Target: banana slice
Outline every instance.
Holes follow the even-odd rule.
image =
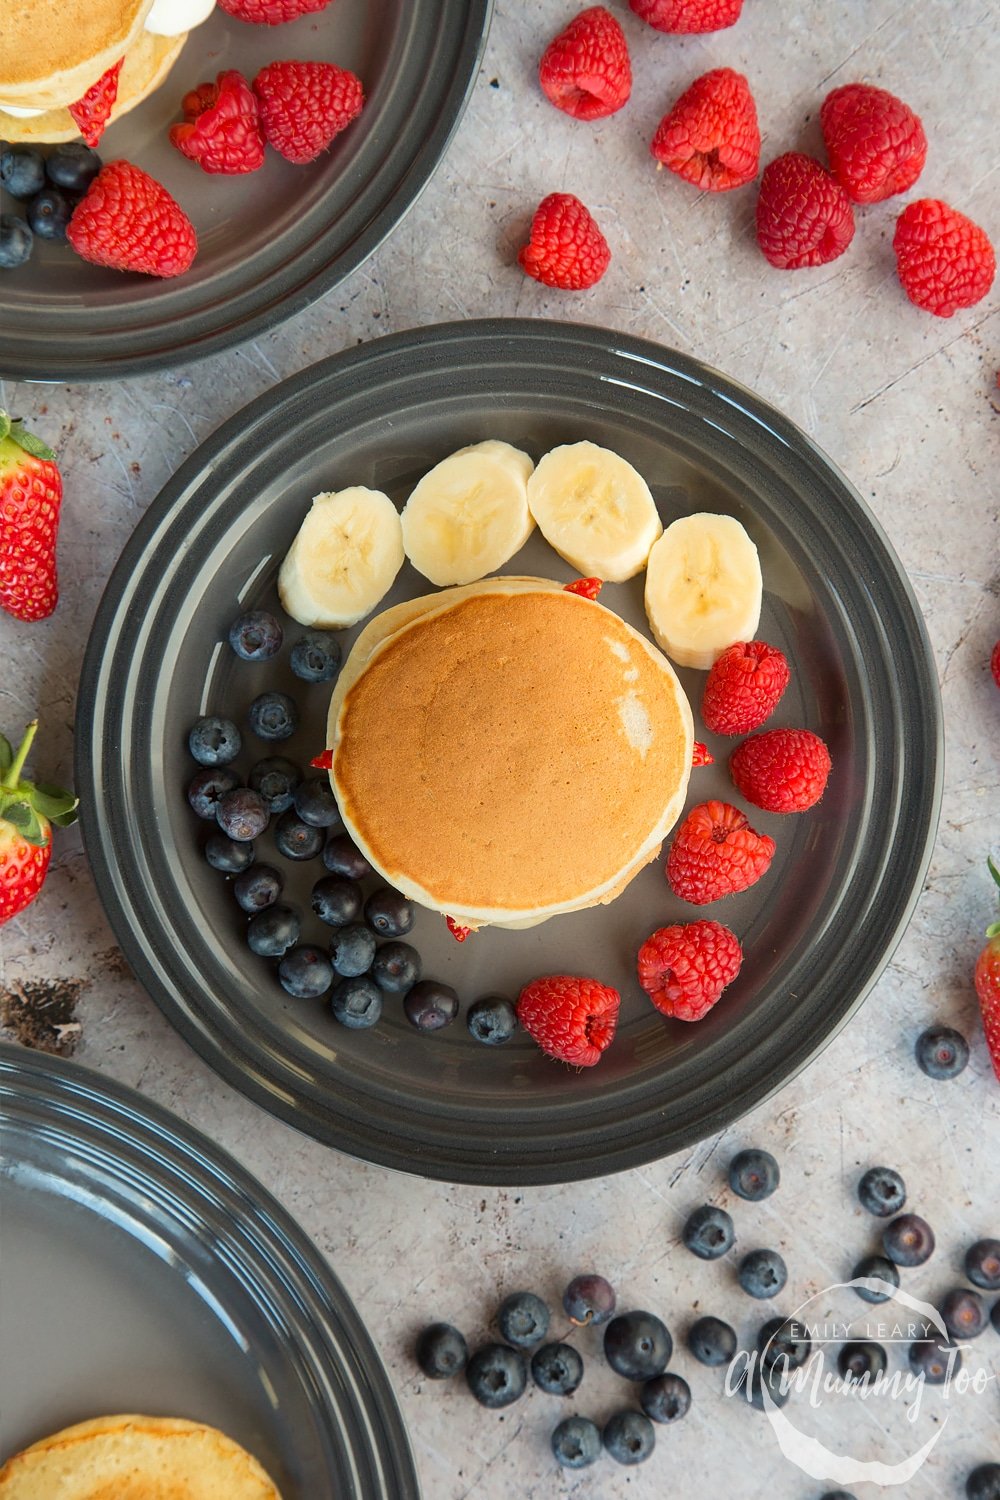
[[[370,613],[389,590],[404,561],[401,523],[397,508],[384,493],[361,487],[317,494],[282,564],[278,581],[278,592],[285,611],[303,625],[336,628],[353,625]]]
[[[431,582],[441,586],[474,583],[503,565],[523,546],[535,525],[528,509],[526,485],[534,464],[528,455],[502,441],[489,440],[459,450],[435,466],[417,483],[402,513],[403,547],[413,566]]]
[[[753,639],[757,630],[762,599],[762,577],[757,549],[741,523],[729,515],[698,513],[680,518],[668,526],[649,554],[645,586],[645,610],[656,642],[677,665],[708,670],[725,649],[737,641]]]
[[[642,476],[618,454],[587,441],[554,448],[541,459],[528,483],[528,503],[532,514],[548,544],[583,575],[613,582],[625,581],[641,571],[662,527],[651,493]]]

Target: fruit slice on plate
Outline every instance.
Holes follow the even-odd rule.
[[[439,587],[475,582],[501,567],[523,546],[534,527],[527,500],[527,483],[534,466],[530,456],[502,441],[490,440],[458,450],[433,468],[417,483],[401,515],[404,551],[417,571]]]
[[[556,447],[542,458],[528,482],[528,505],[545,539],[568,562],[582,574],[613,582],[625,581],[641,571],[662,528],[653,498],[644,479],[629,463],[614,452],[587,441]]]
[[[279,572],[278,592],[286,612],[303,625],[337,629],[355,624],[374,609],[392,585],[404,561],[402,530],[398,511],[386,494],[360,486],[316,495]]]
[[[650,628],[658,644],[677,665],[708,670],[725,649],[736,642],[753,640],[757,630],[762,599],[762,577],[757,549],[741,523],[732,516],[709,513],[698,513],[680,518],[668,526],[649,553],[645,589],[645,606]]]

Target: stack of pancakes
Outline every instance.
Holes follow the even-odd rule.
[[[656,647],[606,607],[538,578],[497,578],[420,598],[381,613],[362,631],[343,668],[331,703],[327,742],[333,749],[331,781],[347,830],[376,869],[403,894],[466,925],[530,926],[554,915],[612,901],[655,855],[684,805],[694,740],[691,711],[672,667]]]

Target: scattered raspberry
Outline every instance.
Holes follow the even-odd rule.
[[[363,85],[354,73],[329,63],[287,61],[273,63],[260,70],[252,85],[259,101],[261,122],[267,141],[286,159],[298,164],[312,161],[360,114],[364,102]]]
[[[592,120],[608,116],[622,108],[630,96],[632,81],[630,60],[625,36],[617,19],[602,6],[595,6],[580,13],[546,48],[539,65],[539,82],[547,98],[558,108],[578,119]]]
[[[265,147],[256,98],[245,78],[236,70],[220,72],[214,84],[203,84],[185,96],[182,105],[186,123],[171,125],[169,139],[181,153],[199,165],[205,173],[240,174],[260,169],[264,161]]]
[[[710,669],[705,685],[702,703],[702,720],[710,732],[726,735],[746,734],[764,723],[779,702],[790,680],[788,663],[782,652],[762,641],[737,642],[725,650]]]
[[[750,887],[767,871],[775,851],[774,840],[753,830],[744,814],[731,805],[718,801],[709,801],[696,806],[688,815],[675,836],[666,864],[666,877],[675,895],[694,904],[704,905]]]
[[[521,991],[516,1008],[519,1022],[543,1051],[553,1058],[583,1067],[595,1065],[614,1038],[620,1005],[620,996],[617,991],[592,979],[569,976],[547,976],[531,982]]]
[[[721,192],[745,185],[758,175],[761,140],[755,104],[746,77],[730,68],[719,68],[698,77],[662,119],[651,143],[652,155],[672,171],[704,191]]]
[[[596,600],[603,586],[603,581],[595,577],[577,579],[571,583],[564,585],[564,591],[576,594],[591,600]]]
[[[630,8],[636,15],[659,31],[671,33],[700,33],[721,30],[733,25],[740,17],[743,0],[629,0]]]
[[[610,262],[610,250],[598,226],[583,203],[573,195],[555,192],[544,199],[536,211],[532,222],[528,244],[518,253],[518,262],[526,274],[548,286],[568,290],[581,290],[595,285],[605,273]]]
[[[985,232],[971,220],[939,200],[923,199],[908,204],[898,219],[893,242],[899,279],[908,297],[916,306],[942,317],[951,317],[955,311],[978,303],[989,291],[995,275],[996,259],[993,247]]]
[[[75,251],[87,261],[121,270],[130,270],[168,278],[186,272],[194,259],[198,247],[194,228],[175,200],[160,183],[129,162],[120,159],[104,165],[71,215],[66,236]]]
[[[254,24],[275,25],[294,20],[303,15],[319,12],[329,4],[331,0],[218,0],[220,8],[235,18]]]
[[[97,146],[104,131],[117,97],[119,78],[124,59],[120,59],[100,77],[80,99],[67,107],[87,146],[93,148]]]
[[[716,1003],[725,989],[739,974],[743,956],[739,942],[730,930],[716,921],[702,920],[665,927],[653,933],[640,948],[638,956],[638,981],[661,1014],[685,1021],[699,1021]]]
[[[1000,689],[1000,640],[998,640],[993,649],[990,662],[991,672],[995,683]]]
[[[693,745],[692,766],[694,768],[714,764],[714,756],[710,753],[705,744],[695,741]]]
[[[730,771],[736,787],[748,801],[767,811],[781,813],[802,812],[815,805],[823,795],[831,767],[831,759],[824,741],[809,730],[778,729],[751,736],[735,749],[730,759]]]
[[[757,240],[767,260],[777,268],[792,269],[821,265],[834,260],[846,250],[854,235],[855,225],[851,203],[844,190],[816,161],[800,153],[790,151],[768,164],[762,176],[756,214]]]
[[[453,917],[447,916],[446,923],[448,929],[455,940],[460,943],[464,942],[468,937],[472,931],[471,927],[458,923]]]
[[[310,766],[315,768],[328,770],[332,768],[334,751],[330,748],[323,751],[309,762]]]
[[[858,83],[837,88],[828,95],[821,108],[820,123],[833,175],[855,203],[873,203],[908,190],[917,180],[926,161],[927,143],[921,120],[906,104],[884,89]]]

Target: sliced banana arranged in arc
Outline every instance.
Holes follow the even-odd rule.
[[[677,665],[708,670],[727,647],[741,640],[752,640],[757,632],[762,599],[762,576],[757,548],[740,522],[731,516],[709,513],[698,513],[680,518],[667,527],[650,552],[645,583],[645,609],[655,641]]]
[[[375,608],[392,585],[405,559],[399,513],[391,500],[381,492],[358,486],[316,496],[281,566],[277,585],[284,610],[302,625],[339,629],[357,623]]]
[[[435,465],[416,485],[401,515],[404,552],[417,571],[439,587],[474,583],[504,565],[523,546],[535,526],[527,502],[527,483],[534,467],[530,456],[500,440],[489,440],[461,449]]]
[[[641,571],[662,527],[650,490],[640,474],[616,453],[586,440],[554,448],[541,459],[528,482],[528,504],[541,532],[553,549],[584,576],[595,576],[610,582],[623,582]]]

